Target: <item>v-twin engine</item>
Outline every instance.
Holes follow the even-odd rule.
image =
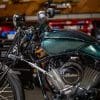
[[[62,66],[63,67],[51,69],[49,72],[51,75],[52,73],[53,79],[49,79],[48,77],[48,81],[51,86],[55,87],[56,90],[60,91],[60,92],[65,94],[69,94],[73,92],[76,92],[74,91],[78,88],[87,90],[87,91],[93,87],[97,84],[100,77],[100,72],[96,71],[96,70],[89,67],[87,67],[84,69],[82,68],[80,64],[73,62],[68,62],[66,63]]]

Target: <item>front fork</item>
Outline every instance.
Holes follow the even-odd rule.
[[[39,82],[42,92],[44,99],[45,100],[49,100],[49,98],[47,94],[44,81],[43,76],[43,74],[45,78],[45,76],[49,76],[51,79],[52,77],[53,76],[46,71],[40,67],[36,64],[29,62],[25,60],[23,61],[27,62],[32,68],[36,68],[37,70],[37,74]]]
[[[45,100],[49,100],[46,90],[45,86],[44,85],[44,81],[42,76],[43,74],[41,72],[37,71],[37,74],[39,81],[42,92],[44,99]]]
[[[47,71],[43,69],[39,66],[38,65],[37,63],[33,63],[22,58],[24,57],[20,56],[16,56],[12,54],[10,54],[9,53],[8,58],[14,59],[12,60],[16,59],[14,60],[18,59],[25,62],[31,66],[33,68],[37,69],[37,73],[39,81],[42,91],[43,95],[45,100],[49,100],[49,99],[46,92],[45,85],[43,84],[44,82],[42,76],[42,75],[47,76],[51,78],[53,78],[53,76],[47,72]]]
[[[47,76],[51,78],[53,78],[53,76],[47,72],[47,71],[43,69],[35,63],[30,62],[26,60],[21,57],[13,55],[14,54],[10,54],[9,53],[8,58],[14,59],[18,59],[25,62],[31,66],[33,68],[37,69],[37,73],[39,81],[42,91],[43,95],[45,100],[49,100],[48,96],[47,95],[45,87],[43,83],[44,83],[42,76],[43,75]]]

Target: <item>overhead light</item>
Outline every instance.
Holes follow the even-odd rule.
[[[8,2],[10,0],[1,0],[4,2]]]
[[[0,4],[0,9],[2,9],[6,8],[6,4]]]
[[[57,3],[57,8],[71,8],[71,3],[59,3],[58,5]]]
[[[66,3],[66,7],[69,8],[71,8],[71,4],[70,3]]]
[[[21,0],[18,2],[29,2],[33,0],[31,0]]]

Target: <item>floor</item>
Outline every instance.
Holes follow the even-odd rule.
[[[26,100],[44,100],[40,89],[38,88],[33,89],[35,90],[25,90],[25,92]]]

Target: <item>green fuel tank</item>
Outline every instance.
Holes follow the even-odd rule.
[[[53,30],[49,32],[44,32],[42,35],[41,45],[43,49],[47,52],[47,54],[52,56],[53,54],[53,56],[61,54],[66,54],[64,53],[76,51],[83,53],[86,53],[87,55],[95,57],[99,59],[100,57],[100,47],[98,43],[97,45],[97,41],[93,38],[81,32],[72,30]]]

